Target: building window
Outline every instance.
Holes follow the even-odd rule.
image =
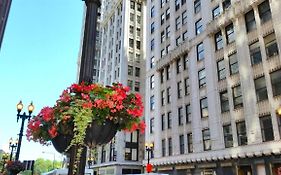
[[[265,47],[267,56],[268,58],[273,56],[278,55],[278,46],[276,40],[275,33],[272,33],[270,34],[265,37],[264,38]]]
[[[134,48],[134,40],[130,38],[129,41],[129,46],[130,48]]]
[[[181,5],[185,4],[186,2],[186,0],[181,0]]]
[[[105,162],[106,158],[106,151],[103,145],[102,147],[101,150],[102,148],[101,153],[101,163]]]
[[[167,26],[166,29],[166,38],[169,38],[170,36],[170,26]]]
[[[137,11],[141,12],[141,4],[139,3],[137,3]]]
[[[272,123],[271,117],[269,114],[268,116],[260,117],[260,120],[261,130],[263,142],[270,141],[274,140],[274,137]]]
[[[181,42],[181,36],[178,36],[176,39],[176,46],[180,46],[179,45]]]
[[[150,15],[152,19],[155,15],[155,10],[153,5],[151,9],[151,14]]]
[[[235,41],[235,36],[234,27],[232,23],[230,24],[225,28],[226,36],[227,44],[229,44]]]
[[[256,93],[257,101],[267,100],[268,99],[267,90],[265,78],[264,76],[261,77],[254,80],[255,85],[255,89]]]
[[[140,41],[136,41],[136,47],[137,49],[141,49],[141,42]]]
[[[236,53],[232,53],[234,54],[228,56],[229,58],[230,75],[232,75],[238,73],[239,71],[238,61]]]
[[[233,147],[233,137],[232,133],[231,124],[223,126],[223,132],[224,136],[225,148],[228,148]]]
[[[177,31],[180,27],[180,22],[181,24],[180,17],[180,16],[176,18],[176,29]]]
[[[184,42],[188,37],[188,35],[187,30],[182,34],[183,40]]]
[[[171,74],[170,65],[169,65],[167,66],[166,67],[166,79],[169,80],[171,76]]]
[[[203,141],[204,151],[211,150],[211,143],[210,130],[209,129],[206,129],[202,130]]]
[[[165,38],[165,32],[163,30],[161,33],[161,43],[164,42]]]
[[[166,146],[165,139],[162,139],[161,143],[162,141],[162,157],[165,157],[166,155]]]
[[[153,23],[155,22],[151,23],[151,27],[150,29],[151,31],[150,30],[151,34],[154,33],[155,29],[155,23]]]
[[[161,0],[161,9],[165,4],[165,0]]]
[[[184,87],[186,97],[188,94],[189,96],[189,78],[188,77],[184,79]]]
[[[161,58],[163,58],[166,54],[166,53],[165,49],[162,49],[161,52]]]
[[[129,64],[128,69],[128,75],[132,76],[133,74],[133,66],[130,66]]]
[[[162,131],[165,130],[165,114],[162,114],[161,117],[161,127]]]
[[[220,97],[221,111],[222,113],[225,112],[229,111],[229,102],[228,95],[227,91],[222,91],[224,92],[220,92]]]
[[[184,147],[185,149],[184,141],[184,135],[180,135],[179,138],[180,152],[180,154],[184,154]]]
[[[202,18],[200,19],[195,23],[195,27],[196,35],[200,34],[203,30],[202,22]]]
[[[233,99],[234,109],[236,109],[240,107],[243,107],[243,100],[241,86],[239,85],[237,86],[236,86],[232,88],[233,94]]]
[[[207,86],[206,85],[206,74],[205,69],[203,69],[198,72],[199,87],[200,88]]]
[[[151,48],[151,51],[155,50],[154,49],[154,39],[152,39],[150,44]]]
[[[168,138],[168,155],[171,156],[173,151],[172,146],[172,138]]]
[[[185,71],[188,67],[188,62],[189,62],[187,54],[186,54],[183,56],[183,60],[184,64],[183,62],[184,69]]]
[[[133,22],[135,18],[135,14],[131,13],[130,14],[130,21]],[[111,31],[110,32],[111,34]]]
[[[171,87],[168,87],[167,90],[167,103],[169,104],[171,101],[171,94],[170,90],[171,92]]]
[[[192,137],[192,133],[188,133],[190,134],[187,134],[187,143],[188,153],[192,153],[193,151],[193,146]]]
[[[261,18],[261,23],[265,23],[265,22],[270,20],[271,18],[271,14],[269,2],[268,0],[265,1],[258,6],[259,14],[260,20]]]
[[[224,59],[223,59],[217,62],[218,79],[218,80],[222,80],[226,78],[226,71],[224,61]]]
[[[134,1],[130,1],[130,8],[134,10],[135,8],[135,2]]]
[[[153,74],[150,78],[150,89],[154,89],[155,83],[154,76]]]
[[[240,122],[236,123],[237,132],[238,144],[239,146],[243,145],[247,145],[247,135],[245,121]]]
[[[168,54],[169,53],[171,49],[170,45],[169,43],[166,47],[166,53]]]
[[[189,104],[185,106],[186,118],[186,123],[190,123],[191,121],[191,109],[190,104]]]
[[[182,98],[182,83],[180,80],[177,84],[177,93],[178,99]]]
[[[262,62],[262,57],[259,44],[259,41],[256,41],[256,42],[250,45],[249,44],[249,49],[251,61],[251,64],[254,65],[259,63]]]
[[[165,91],[163,89],[161,92],[161,106],[164,106],[165,102]]]
[[[245,14],[245,19],[247,32],[250,32],[256,29],[256,24],[254,12],[252,9],[250,12],[249,10],[249,12]]]
[[[182,25],[186,24],[187,22],[187,11],[185,10],[182,14]]]
[[[183,125],[183,109],[184,108],[180,107],[178,109],[178,125]]]
[[[175,0],[175,9],[176,11],[179,10],[180,6],[180,0]]]
[[[170,17],[170,9],[169,7],[166,11],[166,19],[167,21]]]
[[[150,110],[154,110],[155,108],[155,102],[154,95],[150,97]]]
[[[212,13],[213,19],[217,18],[220,14],[220,7],[218,6],[216,7],[212,10]]]
[[[163,25],[165,21],[165,14],[163,14],[165,13],[161,14],[161,25]]]
[[[221,31],[219,31],[219,32],[215,34],[215,46],[216,50],[219,50],[223,48],[223,40]]]
[[[182,67],[181,63],[181,59],[179,59],[181,58],[177,59],[176,63],[177,67],[177,73],[180,73],[181,71],[181,67]]]
[[[133,81],[132,80],[128,80],[128,81],[127,85],[131,88],[129,89],[133,89]]]
[[[164,81],[164,69],[161,69],[160,72],[160,79],[161,85]]]
[[[207,97],[206,97],[200,100],[200,106],[201,118],[208,117],[208,106]]]
[[[228,9],[231,5],[231,0],[224,0],[222,4],[223,6],[223,10],[224,10]]]
[[[151,118],[150,121],[150,133],[152,134],[154,131],[154,118]]]
[[[135,70],[135,75],[136,77],[140,77],[140,68],[136,67]]]
[[[135,84],[135,91],[138,92],[140,91],[140,82],[136,81]]]
[[[201,1],[199,0],[195,0],[194,3],[194,13],[199,13],[201,9]]]
[[[271,83],[272,88],[273,96],[277,96],[281,94],[281,69],[278,70],[274,72],[270,73]]]
[[[168,112],[167,115],[167,127],[169,130],[172,126],[172,119],[171,112]]]
[[[109,161],[116,161],[116,156],[117,152],[115,148],[115,144],[114,141],[111,141],[110,144],[110,154]]]
[[[201,43],[197,45],[197,60],[199,61],[204,59],[204,49],[203,42],[201,42]]]

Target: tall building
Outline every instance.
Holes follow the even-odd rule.
[[[277,0],[151,0],[147,2],[146,31],[146,67],[145,116],[147,125],[146,132],[146,141],[154,143],[154,150],[150,161],[153,165],[155,172],[183,175],[209,175],[213,174],[222,175],[276,175],[281,165],[281,144],[280,137],[281,121],[275,112],[281,101],[281,59],[280,55],[281,41],[281,17],[280,13],[281,1]]]
[[[99,83],[106,85],[110,85],[114,82],[119,82],[130,87],[131,91],[138,92],[144,95],[145,65],[143,49],[144,48],[143,35],[143,13],[144,15],[143,1],[139,0],[134,0],[130,1],[124,0],[118,0],[106,1],[106,0],[102,2],[102,7],[101,12],[102,16],[100,25],[101,33],[102,31],[100,66]],[[130,133],[126,132],[118,132],[113,140],[108,144],[104,146],[96,148],[95,163],[92,167],[96,173],[100,175],[119,174],[132,174],[141,173],[143,168],[142,164],[143,156],[144,135],[137,132]]]
[[[12,0],[0,0],[0,48],[1,50],[1,46],[4,35],[4,33],[7,21],[10,8]]]

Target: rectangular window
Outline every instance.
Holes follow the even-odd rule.
[[[167,103],[169,104],[171,101],[171,94],[170,90],[171,92],[171,87],[168,87],[167,90]]]
[[[161,9],[165,4],[165,0],[161,0]]]
[[[184,135],[180,135],[179,138],[180,152],[180,154],[184,154],[184,147],[185,149],[184,141]]]
[[[249,12],[245,14],[245,20],[247,32],[250,32],[256,29],[256,24],[254,12],[252,9],[250,12],[249,10]]]
[[[155,83],[154,76],[153,74],[150,78],[150,89],[154,89]]]
[[[217,62],[217,64],[218,79],[219,80],[227,79],[226,78],[226,71],[224,61],[224,59],[223,59]]]
[[[188,153],[192,153],[193,151],[193,146],[192,137],[192,133],[188,133],[190,134],[187,134],[187,143],[188,147],[187,145],[188,151]]]
[[[206,97],[200,100],[200,106],[201,118],[208,117],[208,104],[207,97]]]
[[[134,48],[134,40],[130,38],[129,41],[129,46],[130,48]]]
[[[169,65],[167,66],[166,67],[166,79],[169,80],[171,76],[171,74],[170,65]]]
[[[235,41],[235,36],[234,27],[232,23],[228,25],[228,27],[227,25],[225,29],[226,35],[227,44],[229,44]]]
[[[138,92],[140,91],[140,82],[136,81],[135,84],[135,91]]]
[[[182,14],[182,25],[186,24],[187,22],[187,11],[185,10]]]
[[[183,62],[184,69],[185,71],[188,67],[188,63],[189,61],[188,56],[186,53],[183,57],[183,60],[184,64]]]
[[[168,155],[171,156],[173,151],[172,146],[172,138],[168,138]]]
[[[164,81],[164,69],[161,69],[160,72],[160,79],[161,85]]]
[[[170,26],[167,26],[166,29],[166,38],[169,38],[170,36]]]
[[[162,139],[161,144],[162,142],[162,157],[165,157],[166,155],[166,146],[165,139]]]
[[[231,5],[231,0],[224,0],[222,4],[223,6],[223,10],[224,10],[228,9]]]
[[[166,11],[166,19],[167,21],[170,17],[170,9],[169,7]]]
[[[151,118],[150,121],[150,133],[152,134],[154,131],[154,118]]]
[[[134,10],[135,8],[135,2],[134,1],[130,1],[130,8]]]
[[[211,143],[210,130],[209,129],[206,129],[202,130],[203,141],[204,151],[211,150]]]
[[[161,58],[163,58],[166,54],[166,53],[165,49],[162,49],[161,52]]]
[[[101,163],[105,162],[106,158],[106,151],[104,147],[105,146],[102,146],[101,155]]]
[[[182,66],[181,63],[181,58],[179,58],[179,60],[178,58],[176,62],[177,68],[177,73],[180,73],[181,71]]]
[[[129,64],[128,69],[128,75],[133,76],[133,66],[130,66]]]
[[[135,68],[135,75],[136,77],[140,77],[140,68],[136,67]]]
[[[165,32],[163,30],[161,33],[161,43],[164,42],[165,38]]]
[[[186,116],[186,123],[190,123],[191,121],[191,109],[190,104],[189,104],[185,106]]]
[[[180,80],[177,84],[177,95],[178,99],[182,98],[182,83]]]
[[[239,68],[238,61],[236,53],[232,53],[234,54],[228,56],[229,58],[230,75],[231,75],[235,74],[239,72]]]
[[[137,3],[137,11],[141,12],[141,4],[139,3]]]
[[[181,5],[185,4],[186,2],[186,0],[181,0]]]
[[[269,58],[273,56],[278,55],[278,47],[275,35],[275,33],[272,33],[270,34],[265,37],[264,38],[265,47],[267,56]]]
[[[198,74],[199,88],[205,87],[206,85],[206,74],[205,69],[203,69],[199,71]]]
[[[194,12],[195,14],[200,12],[201,8],[201,1],[199,0],[195,0],[194,3]]]
[[[250,46],[249,44],[249,49],[251,61],[251,64],[254,65],[259,63],[262,62],[262,57],[259,44],[259,41],[255,41],[257,42],[251,44]]]
[[[175,0],[175,9],[176,11],[179,10],[180,6],[180,0]]]
[[[154,110],[155,108],[155,100],[154,95],[150,97],[150,110]]]
[[[199,61],[204,59],[204,49],[203,42],[201,42],[201,43],[197,45],[197,60]]]
[[[176,46],[179,46],[181,42],[181,36],[178,36],[176,39]]]
[[[155,10],[153,5],[151,9],[151,14],[150,15],[152,19],[155,15]]]
[[[171,51],[171,47],[169,43],[166,47],[166,54],[167,54]]]
[[[255,85],[255,89],[256,93],[257,101],[267,100],[268,99],[267,90],[265,78],[264,76],[261,77],[254,80]]]
[[[247,145],[247,135],[245,121],[240,122],[236,123],[237,132],[238,144],[239,146],[243,145]]]
[[[152,39],[150,44],[151,48],[150,48],[152,52],[154,49],[154,39]]]
[[[154,33],[155,29],[155,23],[153,23],[155,22],[151,23],[150,30],[151,34]]]
[[[223,40],[221,31],[219,31],[219,32],[215,34],[215,46],[216,50],[218,50],[222,49],[224,44],[223,45]]]
[[[184,87],[186,97],[188,94],[189,96],[189,78],[188,77],[184,79]]]
[[[130,21],[133,22],[135,18],[135,14],[131,13],[130,14]],[[111,34],[111,31],[110,32]]]
[[[137,49],[141,49],[141,42],[140,41],[136,41],[136,47]]]
[[[195,27],[196,35],[200,34],[203,30],[202,22],[202,18],[200,19],[195,23]]]
[[[220,97],[221,111],[222,113],[225,112],[229,111],[229,102],[228,95],[227,91],[222,91],[224,92],[220,92]]]
[[[155,57],[153,55],[150,60],[150,68],[153,68],[155,65]]]
[[[258,4],[259,16],[261,20],[261,23],[264,23],[270,20],[272,17],[270,9],[269,1],[267,0],[264,1],[264,2],[259,5]]]
[[[165,126],[166,128],[165,123],[165,114],[162,114],[161,117],[161,127],[162,131],[165,130]]]
[[[161,92],[161,106],[164,106],[165,102],[165,91],[163,89]]]
[[[172,119],[171,112],[168,112],[167,115],[167,127],[169,130],[172,126]]]
[[[216,7],[212,10],[212,13],[213,19],[217,18],[220,14],[220,7],[218,6]]]
[[[163,14],[165,13],[161,14],[161,25],[163,25],[165,21],[165,14]]]
[[[131,88],[129,89],[133,89],[133,81],[132,80],[128,80],[128,81],[127,85]]]
[[[224,136],[225,148],[228,148],[233,147],[233,137],[232,133],[231,124],[223,126],[223,132]]]
[[[270,73],[271,84],[272,88],[273,96],[276,96],[281,95],[281,69],[278,70],[274,72]]]
[[[180,27],[181,19],[180,21],[180,16],[176,18],[176,29],[177,31]]]
[[[184,108],[180,107],[178,109],[178,125],[183,125],[183,109]]]
[[[270,115],[266,116],[260,117],[260,120],[261,130],[263,142],[270,141],[274,140],[274,137],[272,123],[271,116]]]
[[[241,86],[239,85],[232,88],[233,95],[233,99],[234,109],[236,109],[240,107],[243,107],[243,100]]]
[[[188,37],[188,35],[187,30],[182,34],[183,40],[184,42]]]

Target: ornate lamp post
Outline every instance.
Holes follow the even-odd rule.
[[[26,119],[30,120],[32,112],[33,112],[34,108],[32,101],[28,107],[28,114],[27,116],[25,112],[22,114],[20,114],[23,108],[23,105],[21,100],[17,105],[17,113],[18,111],[17,117],[17,121],[18,123],[19,119],[23,119],[22,120],[19,136],[18,142],[18,146],[16,154],[15,160],[18,160],[19,158],[20,151],[22,139],[23,134],[24,124]]]
[[[150,173],[152,168],[152,165],[150,163],[150,157],[154,147],[153,143],[148,144],[150,143],[146,143],[145,146],[145,148],[148,154],[148,160],[147,165],[146,169],[147,167],[147,172]]]
[[[9,144],[9,148],[11,149],[10,158],[10,162],[12,160],[14,149],[17,148],[18,144],[18,139],[15,140],[15,141],[11,138],[10,137]]]

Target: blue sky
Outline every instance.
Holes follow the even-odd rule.
[[[54,105],[56,100],[64,89],[76,81],[77,67],[77,60],[79,52],[82,23],[84,2],[80,0],[15,0],[12,4],[0,53],[0,120],[0,149],[7,149],[8,143],[10,137],[17,138],[20,128],[20,122],[16,123],[16,105],[21,99],[25,105],[23,111],[27,111],[27,107],[32,100],[35,106],[34,116],[38,113],[42,107]],[[24,136],[21,149],[20,160],[32,160],[41,157],[52,159],[53,154],[43,154],[42,151],[56,153],[52,146],[47,147],[43,147],[38,143],[28,142]]]

